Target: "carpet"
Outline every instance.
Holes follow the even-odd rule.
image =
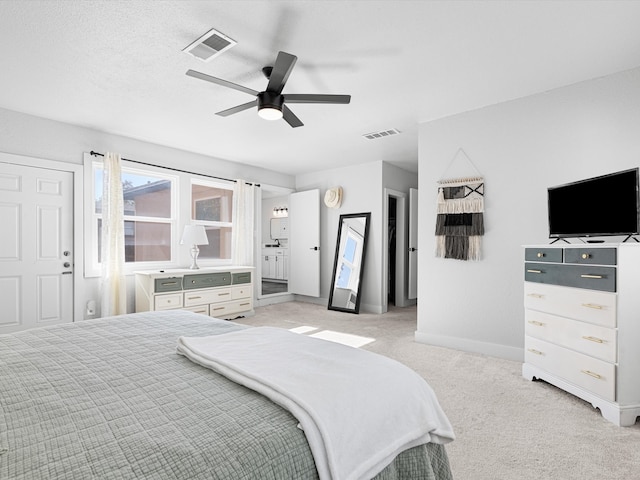
[[[307,334],[330,330],[375,340],[360,347],[395,359],[414,369],[429,382],[453,425],[457,438],[447,449],[454,477],[458,480],[625,480],[640,479],[640,422],[631,427],[620,428],[603,419],[598,410],[582,400],[543,382],[530,382],[521,377],[521,363],[488,356],[421,344],[414,341],[417,320],[416,307],[392,308],[385,315],[369,314],[356,315],[328,310],[322,306],[298,301],[255,308],[256,316],[236,320],[245,325],[269,325],[290,329],[304,327]]]

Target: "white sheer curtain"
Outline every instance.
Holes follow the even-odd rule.
[[[104,164],[102,208],[101,265],[102,263],[101,286],[101,316],[117,315],[126,313],[126,287],[124,273],[125,254],[124,249],[124,205],[121,175],[121,159],[119,154],[107,151],[104,156]]]
[[[256,187],[242,180],[236,180],[234,187],[232,218],[233,227],[232,232],[232,264],[242,266],[254,266],[254,215],[255,195]]]

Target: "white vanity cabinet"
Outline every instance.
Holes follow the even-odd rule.
[[[591,403],[608,420],[619,426],[632,426],[640,413],[640,245],[623,243],[582,246],[526,246],[524,268],[525,348],[522,374],[529,380],[536,378],[546,381]]]
[[[262,251],[262,279],[279,280],[288,280],[288,248],[266,247]]]
[[[241,267],[214,267],[195,270],[185,269],[174,269],[135,272],[136,312],[175,309],[183,309],[218,318],[230,319],[253,314],[253,267]]]

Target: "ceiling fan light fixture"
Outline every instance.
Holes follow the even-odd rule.
[[[268,120],[278,120],[282,118],[283,114],[282,110],[284,102],[284,97],[279,94],[274,94],[265,90],[257,95],[258,103],[258,115],[262,118]]]

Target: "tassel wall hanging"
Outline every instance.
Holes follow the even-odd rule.
[[[437,214],[435,233],[436,237],[436,256],[442,258],[449,258],[461,260],[481,260],[481,241],[484,234],[484,178],[479,175],[474,177],[456,178],[438,181]],[[462,152],[460,148],[453,160]],[[468,161],[473,165],[469,158],[465,155]]]

